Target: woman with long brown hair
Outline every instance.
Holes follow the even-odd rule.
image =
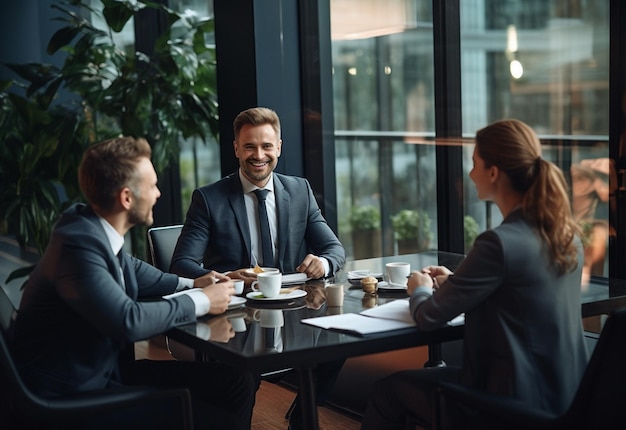
[[[432,388],[440,381],[459,382],[472,388],[519,400],[528,406],[548,412],[560,413],[568,407],[578,386],[588,360],[581,320],[580,291],[583,254],[577,225],[572,216],[567,184],[561,170],[554,164],[542,158],[540,141],[529,126],[519,120],[501,120],[477,131],[471,175],[480,199],[493,201],[502,213],[503,221],[499,226],[480,235],[464,261],[454,274],[444,266],[431,266],[412,273],[408,281],[411,311],[419,329],[428,330],[439,328],[461,313],[465,314],[463,366],[398,372],[377,383],[363,423],[363,429],[393,429],[418,424],[426,427],[430,425]],[[449,406],[443,415],[452,420],[467,420],[462,412]]]

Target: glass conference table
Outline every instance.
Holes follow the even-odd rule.
[[[293,299],[277,301],[248,300],[242,305],[219,316],[199,318],[198,322],[177,327],[165,333],[168,337],[193,349],[198,359],[205,361],[222,361],[236,368],[257,371],[264,374],[293,368],[297,373],[305,429],[318,429],[318,421],[313,370],[317,363],[341,360],[352,357],[420,346],[429,345],[429,363],[436,365],[440,359],[440,343],[461,339],[463,335],[463,325],[450,326],[429,332],[421,332],[415,327],[362,336],[318,328],[299,322],[306,318],[343,313],[358,313],[366,309],[391,301],[407,297],[405,292],[380,293],[371,295],[364,293],[358,284],[347,279],[348,271],[367,270],[375,274],[382,275],[386,263],[394,261],[409,262],[413,271],[432,264],[444,265],[454,270],[463,259],[464,255],[433,251],[414,254],[367,259],[347,262],[342,270],[332,279],[310,281],[296,286],[307,294]],[[608,288],[601,285],[590,285],[581,295],[585,316],[604,313],[614,307],[626,305],[626,296],[608,298]],[[325,284],[343,282],[345,292],[343,307],[329,307],[325,300]],[[230,329],[231,325],[236,330],[233,338]]]

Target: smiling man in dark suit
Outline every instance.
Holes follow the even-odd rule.
[[[249,429],[259,377],[217,363],[138,360],[119,360],[124,348],[134,342],[162,333],[175,326],[194,321],[200,315],[224,313],[234,292],[233,281],[214,271],[193,279],[165,273],[123,251],[124,235],[136,224],[152,225],[152,208],[160,196],[156,173],[150,160],[151,148],[144,139],[116,138],[90,146],[85,153],[79,169],[79,182],[88,204],[76,204],[64,212],[55,226],[48,247],[26,285],[12,330],[13,338],[12,346],[21,375],[32,390],[45,397],[77,393],[123,385],[152,385],[190,388],[193,401],[196,428]],[[109,428],[136,421],[138,427],[163,428],[168,418],[161,405],[152,405],[147,414],[137,416],[137,411],[122,411],[93,419],[85,428]],[[163,300],[152,299],[179,291],[177,296]]]
[[[322,215],[307,179],[279,174],[274,171],[281,153],[282,145],[279,116],[272,109],[257,107],[242,111],[234,120],[234,152],[239,161],[239,170],[215,183],[195,190],[182,232],[172,258],[171,271],[182,276],[196,277],[212,270],[222,272],[229,271],[228,277],[244,279],[248,285],[255,278],[246,270],[255,265],[278,267],[283,273],[300,272],[314,279],[334,275],[345,263],[345,249]],[[322,404],[335,381],[344,361],[320,364],[316,370],[318,404]],[[263,223],[258,204],[264,198],[269,228],[269,250],[264,249]],[[297,404],[290,418],[290,428],[295,429],[300,427],[300,408]],[[258,190],[265,190],[266,198],[257,197]]]
[[[234,151],[240,166],[237,171],[215,183],[195,190],[182,232],[172,259],[171,272],[190,277],[202,275],[210,270],[235,272],[228,275],[251,281],[245,270],[257,264],[278,267],[284,273],[301,272],[312,278],[334,275],[345,263],[345,250],[323,217],[314,196],[310,185],[306,179],[274,173],[281,152],[280,123],[277,114],[271,109],[258,107],[242,111],[234,121]],[[258,188],[268,190],[266,201],[274,261],[266,262],[262,251],[261,227],[258,221],[257,198],[255,192]]]

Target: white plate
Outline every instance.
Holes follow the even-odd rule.
[[[289,293],[283,294],[273,298],[267,298],[263,296],[261,292],[249,292],[246,296],[248,299],[260,301],[281,301],[290,300],[303,297],[307,295],[307,291],[297,289]]]
[[[231,299],[230,303],[228,305],[228,310],[235,309],[239,307],[240,307],[246,303],[246,298],[236,296],[232,296]]]
[[[265,272],[277,272],[280,270],[276,268],[263,267],[260,268]],[[254,270],[254,268],[250,268],[245,270],[245,272],[249,274],[255,275],[257,274]]]

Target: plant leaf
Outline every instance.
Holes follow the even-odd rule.
[[[32,264],[32,266],[25,267],[18,269],[15,270],[9,274],[5,281],[5,284],[7,284],[15,279],[17,279],[28,276],[30,275],[36,266]]]
[[[52,37],[49,42],[47,48],[47,54],[52,55],[62,48],[69,44],[76,36],[80,31],[80,27],[74,26],[68,26],[58,30]]]
[[[108,24],[114,32],[120,32],[124,27],[131,17],[133,17],[135,12],[140,9],[139,4],[133,9],[129,3],[130,2],[126,2],[115,0],[102,0],[103,6],[103,14]]]

